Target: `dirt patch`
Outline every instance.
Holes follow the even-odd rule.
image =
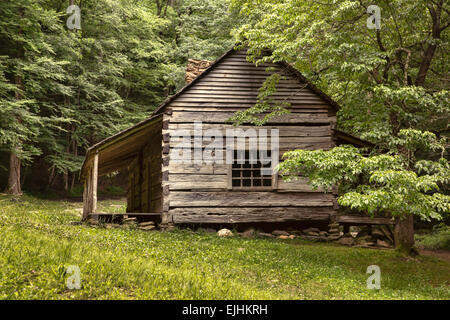
[[[434,257],[445,261],[450,263],[450,251],[444,250],[433,250],[419,249],[419,253],[422,255]]]

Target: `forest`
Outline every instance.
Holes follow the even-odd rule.
[[[337,129],[370,144],[370,148],[358,148],[352,145],[340,145],[328,150],[291,150],[285,154],[278,168],[281,176],[287,181],[303,176],[313,188],[328,191],[338,185],[337,202],[341,208],[373,217],[386,213],[396,219],[397,248],[411,255],[416,255],[415,240],[434,241],[414,234],[414,226],[436,231],[439,244],[435,248],[448,250],[450,246],[450,58],[450,2],[441,0],[113,0],[1,0],[0,5],[0,193],[0,213],[5,217],[16,210],[3,205],[15,201],[26,201],[24,208],[38,200],[30,196],[64,199],[82,196],[81,168],[89,147],[148,118],[162,103],[185,86],[186,65],[189,59],[214,61],[232,48],[247,49],[247,61],[256,65],[283,62],[302,74],[340,106],[337,116]],[[288,106],[271,102],[281,76],[275,75],[267,78],[258,90],[258,102],[246,110],[237,112],[227,121],[235,125],[250,124],[260,126],[280,115],[289,116]],[[443,285],[436,290],[428,283],[414,287],[420,297],[448,298],[448,267],[428,262],[443,276],[435,281]],[[240,287],[241,297],[290,298],[299,296],[283,290],[279,296]],[[383,298],[395,298],[396,288],[408,282],[392,274],[390,289]],[[67,8],[74,5],[81,9],[78,28],[68,28],[73,12]],[[123,297],[121,292],[106,293],[100,290],[94,297]],[[199,288],[194,295],[184,292],[178,298],[205,297]],[[219,298],[229,297],[228,293],[214,291],[215,286],[211,282],[209,290]],[[304,294],[310,298],[330,298],[312,290]],[[156,255],[169,256],[179,254],[183,249],[176,253],[159,249]],[[191,235],[180,232],[180,241],[192,242]],[[42,297],[31,289],[24,294],[25,298]],[[172,294],[159,292],[151,297],[174,298]],[[375,253],[390,266],[391,256]],[[333,255],[327,246],[312,250]],[[157,241],[178,240],[163,234]],[[234,246],[222,245],[213,241],[216,246],[228,251]],[[379,18],[370,9],[375,3],[380,12]],[[52,202],[49,211],[64,211]],[[33,218],[35,227],[48,218]],[[331,297],[342,297],[342,292],[336,289]],[[137,275],[140,271],[131,266],[129,272]],[[290,260],[285,268],[294,268],[295,262]],[[44,205],[36,203],[37,210],[46,210]],[[414,297],[415,292],[406,292],[404,297]],[[409,264],[406,268],[412,274],[415,267]],[[419,272],[425,279],[427,275],[424,267]],[[124,238],[133,239],[129,234],[119,234]],[[364,253],[364,259],[370,260],[370,254]],[[257,244],[263,252],[265,243]],[[5,287],[15,286],[6,280]],[[175,288],[183,281],[177,278]],[[5,293],[3,297],[10,298],[12,293]],[[85,291],[81,298],[90,297]]]
[[[0,188],[17,195],[24,190],[47,192],[51,189],[71,192],[77,184],[81,164],[87,147],[146,118],[165,99],[183,86],[186,63],[189,58],[214,60],[236,43],[249,47],[249,60],[259,64],[265,61],[287,61],[342,106],[338,116],[338,128],[375,144],[376,148],[363,165],[355,149],[336,150],[334,154],[290,153],[281,168],[287,178],[300,171],[308,173],[313,184],[329,186],[342,181],[343,196],[339,204],[370,212],[380,209],[406,213],[412,211],[426,219],[441,219],[450,206],[448,194],[449,73],[448,44],[450,17],[446,1],[387,1],[381,4],[383,28],[370,30],[366,24],[369,1],[329,1],[325,4],[314,1],[245,1],[241,0],[143,1],[122,0],[80,1],[82,16],[80,29],[71,30],[66,27],[67,9],[75,1],[3,1],[1,5],[0,62]],[[255,120],[255,114],[280,112],[276,107],[261,103],[234,117],[236,123]],[[403,205],[405,198],[412,199],[410,208]],[[270,50],[271,54],[259,59],[263,50]],[[327,163],[326,170],[317,170],[321,163]]]
[[[23,189],[46,192],[50,189],[70,191],[79,183],[78,178],[80,167],[87,147],[146,118],[165,98],[184,86],[185,69],[188,58],[214,60],[235,43],[230,30],[239,24],[239,18],[228,11],[227,1],[169,1],[133,0],[117,1],[109,0],[76,2],[82,9],[81,30],[69,30],[66,26],[67,15],[66,8],[75,1],[28,1],[3,1],[0,5],[0,100],[0,188],[14,194],[21,194]]]

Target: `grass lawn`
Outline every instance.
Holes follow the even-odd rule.
[[[0,193],[0,299],[450,299],[450,263],[432,257],[422,256],[415,259],[401,257],[394,250],[379,250],[344,247],[332,244],[314,243],[298,240],[226,238],[219,238],[214,234],[196,233],[186,230],[170,232],[144,231],[122,228],[108,229],[101,226],[75,225],[71,223],[80,220],[82,203],[43,200],[24,195],[18,202]],[[378,265],[381,270],[381,290],[366,289],[366,270],[369,265]],[[81,290],[69,290],[66,286],[67,275],[66,270],[69,265],[77,265],[81,271]],[[120,208],[120,201],[106,201],[98,204],[103,207]]]

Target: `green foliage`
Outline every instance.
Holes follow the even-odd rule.
[[[195,0],[178,2],[143,0],[93,0],[75,1],[81,8],[81,31],[69,31],[66,27],[68,1],[17,0],[0,2],[0,85],[0,151],[16,153],[23,163],[30,166],[39,154],[45,161],[51,176],[50,181],[55,181],[57,176],[62,175],[65,181],[76,178],[88,146],[144,119],[177,87],[184,86],[184,71],[188,58],[215,59],[231,46],[233,41],[230,31],[237,21],[228,9],[228,0],[215,1]]]
[[[415,235],[416,243],[417,241],[418,246],[427,249],[437,250],[439,249],[450,250],[450,227],[443,223],[434,226],[432,231],[429,233],[420,233]]]
[[[338,114],[338,127],[377,144],[371,156],[363,156],[356,148],[340,147],[327,151],[311,151],[297,150],[286,154],[285,160],[279,167],[288,179],[303,175],[307,176],[315,187],[322,186],[326,188],[339,184],[342,193],[339,204],[373,214],[387,212],[397,215],[415,214],[424,219],[439,219],[450,210],[448,183],[449,175],[447,156],[450,103],[449,79],[450,62],[448,58],[450,17],[449,3],[444,1],[417,1],[413,0],[387,1],[376,3],[381,8],[382,30],[367,29],[367,7],[374,2],[367,0],[326,1],[266,0],[232,0],[232,9],[246,17],[246,23],[235,30],[236,37],[249,47],[249,59],[257,63],[283,61],[289,63],[326,92],[342,106]],[[387,155],[376,155],[387,151]]]
[[[290,112],[287,109],[291,104],[284,102],[277,104],[271,96],[276,93],[276,86],[283,77],[275,73],[267,78],[259,90],[257,98],[257,103],[253,106],[243,111],[236,112],[228,121],[233,123],[235,126],[245,123],[251,123],[260,126],[262,126],[273,118]]]
[[[160,232],[147,232],[123,227],[107,229],[104,225],[92,226],[74,224],[80,220],[81,203],[46,201],[24,195],[19,202],[12,202],[10,197],[0,196],[0,299],[449,299],[450,267],[448,263],[427,257],[404,260],[391,250],[375,250],[345,247],[322,243],[314,244],[300,240],[288,240],[231,237],[225,239],[209,233],[194,233],[190,231]],[[369,290],[366,286],[367,277],[366,268],[375,262],[382,270],[381,290]],[[65,272],[70,265],[79,266],[81,273],[81,290],[68,290],[66,284],[69,275]],[[99,201],[99,209],[110,212],[123,201]]]
[[[443,194],[441,188],[448,184],[450,172],[448,161],[443,158],[436,162],[428,160],[420,160],[415,164],[418,174],[410,166],[412,156],[418,149],[437,148],[443,148],[436,141],[434,134],[427,132],[420,133],[415,130],[402,130],[399,136],[403,141],[402,148],[407,150],[408,157],[400,155],[387,155],[363,156],[358,149],[352,146],[346,146],[336,147],[328,151],[318,150],[312,151],[298,150],[287,152],[284,156],[284,161],[279,165],[280,173],[288,179],[296,178],[300,175],[308,177],[314,188],[321,186],[327,189],[335,185],[340,185],[342,195],[337,199],[340,205],[365,212],[373,215],[383,213],[389,213],[395,216],[405,216],[409,214],[414,214],[425,220],[435,219],[440,220],[450,212],[450,196]]]
[[[242,24],[242,18],[238,16],[237,12],[229,9],[230,0],[186,0],[184,1],[179,1],[174,7],[169,16],[172,24],[171,29],[173,34],[172,38],[172,42],[168,52],[170,59],[174,63],[171,66],[171,72],[166,75],[166,79],[175,91],[185,86],[185,72],[187,60],[191,58],[214,61],[228,50],[235,44],[235,40],[231,35],[231,30],[236,27]]]
[[[245,0],[232,0],[232,10],[239,10],[242,16],[246,17],[246,23],[235,30],[236,37],[249,46],[249,51],[254,61],[287,61],[341,104],[338,125],[341,129],[381,145],[389,144],[400,128],[411,128],[442,133],[448,131],[448,115],[450,111],[448,77],[450,68],[448,56],[450,16],[449,4],[445,1],[424,1],[408,0],[376,2],[381,9],[382,27],[380,31],[368,29],[366,23],[368,16],[366,9],[373,1],[366,0],[326,1],[266,0],[257,1]],[[272,54],[263,58],[258,58],[265,49],[270,49]]]
[[[122,188],[118,186],[112,186],[110,185],[105,188],[105,189],[100,191],[100,194],[103,194],[113,196],[122,196],[126,195],[127,191]],[[126,208],[126,206],[125,205],[124,212]]]
[[[24,161],[31,161],[32,157],[41,153],[41,148],[32,142],[40,138],[40,130],[50,127],[58,127],[69,119],[60,116],[60,108],[54,106],[52,117],[47,113],[48,104],[40,103],[40,98],[49,94],[50,87],[53,92],[58,93],[68,89],[59,82],[64,76],[64,62],[55,59],[52,43],[55,39],[55,35],[62,30],[58,22],[58,14],[52,10],[42,8],[38,1],[21,1],[5,2],[0,3],[0,41],[2,45],[0,50],[0,148],[5,151],[13,151]],[[44,28],[47,32],[43,33]]]

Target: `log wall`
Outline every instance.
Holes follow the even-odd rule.
[[[162,211],[162,187],[161,183],[162,179],[161,169],[162,155],[161,141],[162,137],[161,133],[162,127],[162,123],[154,127],[156,128],[146,138],[148,142],[135,157],[128,167],[128,178],[127,205],[127,212],[132,213],[157,213]]]
[[[181,139],[175,134],[179,129],[194,131],[194,121],[203,121],[203,130],[212,129],[226,130],[236,128],[225,122],[235,112],[253,106],[257,101],[258,90],[266,78],[273,72],[277,72],[285,76],[278,85],[275,101],[291,103],[290,114],[274,119],[263,127],[241,126],[244,130],[251,128],[265,128],[269,130],[274,128],[279,129],[280,155],[289,150],[296,149],[328,149],[336,145],[332,133],[336,120],[336,114],[324,100],[295,77],[276,64],[265,64],[257,67],[246,61],[246,54],[243,50],[233,53],[220,62],[206,75],[197,81],[168,105],[164,110],[162,138],[162,179],[163,199],[162,203],[163,223],[226,223],[249,222],[275,222],[309,220],[327,220],[336,212],[335,196],[322,190],[314,190],[302,179],[292,182],[285,182],[277,176],[276,188],[271,191],[243,191],[229,190],[229,167],[225,164],[204,164],[200,165],[176,163],[170,159],[170,154]],[[272,67],[273,71],[267,72],[266,67]]]

